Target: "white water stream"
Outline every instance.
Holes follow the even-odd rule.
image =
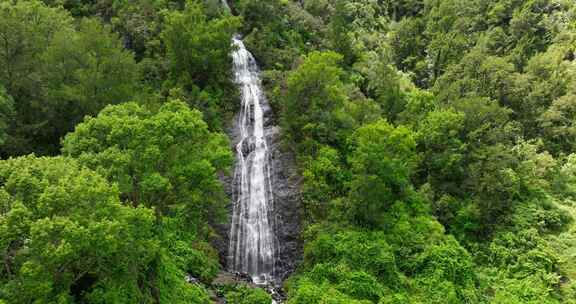
[[[275,249],[275,241],[272,218],[273,197],[271,181],[269,148],[264,132],[265,110],[268,106],[262,92],[258,65],[253,56],[245,47],[243,41],[234,37],[233,42],[235,49],[232,55],[236,82],[241,90],[241,108],[237,125],[241,137],[236,147],[237,163],[234,175],[234,182],[235,192],[233,213],[230,234],[230,240],[228,261],[230,270],[247,274],[251,276],[254,283],[264,285],[274,283]]]

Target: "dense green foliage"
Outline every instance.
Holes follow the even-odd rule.
[[[159,217],[171,214],[182,214],[194,228],[198,232],[205,227],[209,219],[215,220],[223,208],[225,200],[221,184],[216,178],[216,173],[226,169],[231,163],[231,153],[228,148],[227,140],[222,134],[210,132],[200,113],[195,110],[190,110],[183,102],[173,101],[165,104],[154,114],[135,103],[127,103],[106,107],[96,118],[88,118],[76,127],[75,131],[67,135],[63,142],[63,154],[79,159],[84,165],[97,171],[110,180],[118,184],[122,196],[136,206],[154,207]]]
[[[272,300],[271,296],[267,294],[264,290],[259,288],[253,289],[243,285],[238,285],[225,292],[225,298],[227,303],[234,304],[269,304]]]
[[[249,23],[247,38],[260,61],[264,62],[268,95],[279,114],[286,142],[295,147],[304,180],[302,186],[305,253],[303,264],[287,284],[290,303],[570,303],[575,301],[574,243],[572,175],[572,125],[575,82],[576,6],[572,1],[482,1],[446,0],[401,1],[337,0],[286,2],[269,2],[269,10],[277,16],[246,13],[244,7],[256,7],[260,1],[240,0],[238,6]],[[291,63],[279,55],[289,51]],[[276,35],[262,35],[273,29]]]
[[[182,272],[171,265],[175,263],[161,246],[161,241],[156,231],[153,211],[146,208],[133,208],[122,204],[119,189],[97,173],[80,165],[76,160],[61,157],[51,158],[38,158],[33,155],[1,162],[0,166],[2,217],[0,228],[3,260],[0,298],[12,303],[150,303],[156,296],[172,303],[208,303],[201,287],[188,286],[181,280]],[[164,288],[159,295],[158,287]],[[155,264],[162,260],[163,266]]]
[[[3,265],[0,275],[0,302],[13,303],[210,303],[206,287],[219,272],[218,254],[208,242],[217,237],[210,225],[225,221],[225,195],[217,174],[227,171],[232,161],[227,138],[217,131],[232,110],[233,88],[229,75],[230,39],[240,20],[215,14],[208,15],[200,3],[114,3],[74,1],[57,2],[19,1],[1,1],[0,9],[0,153],[5,160],[0,161],[0,237]],[[178,31],[192,29],[189,45],[178,45]],[[32,152],[41,155],[55,155],[61,150],[63,156],[50,157],[20,156]],[[197,64],[206,60],[211,61],[200,71]],[[187,284],[186,275],[199,280]],[[205,57],[183,58],[183,53]],[[206,71],[215,71],[210,77],[202,78]],[[206,112],[207,123],[199,109]],[[179,59],[190,63],[183,66]]]
[[[14,101],[14,117],[8,124],[7,141],[0,151],[4,155],[18,155],[33,152],[44,154],[57,152],[60,137],[73,129],[74,125],[81,121],[84,115],[96,115],[106,104],[117,103],[129,100],[134,93],[137,69],[133,56],[129,51],[123,49],[118,35],[111,32],[109,27],[95,20],[84,19],[76,27],[67,11],[47,7],[38,2],[19,1],[15,4],[3,0],[0,10],[0,34],[3,38],[0,60],[0,81]]]
[[[217,175],[229,169],[232,159],[226,137],[221,133],[236,109],[237,95],[231,73],[231,36],[238,31],[262,67],[266,93],[280,125],[286,149],[295,154],[301,175],[303,263],[285,284],[289,304],[330,303],[576,303],[576,3],[571,0],[229,0],[234,18],[215,0],[159,1],[0,0],[0,158],[0,248],[3,262],[0,271],[0,303],[210,303],[206,288],[219,271],[218,254],[209,244],[217,236],[212,226],[225,219],[227,199]],[[229,303],[270,303],[270,297],[262,290],[236,286],[224,294]],[[186,275],[199,279],[187,284]]]
[[[210,20],[203,9],[202,5],[197,3],[189,3],[183,12],[173,12],[166,17],[166,25],[161,35],[162,40],[166,46],[166,55],[169,62],[171,81],[187,93],[177,97],[186,98],[192,104],[202,110],[209,124],[219,127],[227,121],[230,117],[225,116],[226,110],[230,111],[236,108],[233,103],[235,95],[230,93],[233,89],[230,80],[232,79],[230,54],[232,50],[230,39],[239,26],[240,20],[236,17],[224,17]]]

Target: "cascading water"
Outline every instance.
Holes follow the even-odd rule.
[[[233,41],[235,49],[232,55],[236,82],[240,88],[242,101],[238,124],[239,133],[239,141],[236,146],[237,162],[234,175],[234,185],[236,189],[234,195],[234,205],[230,233],[230,240],[228,256],[228,266],[233,271],[249,274],[256,284],[273,284],[275,279],[275,258],[276,250],[272,212],[273,202],[270,156],[264,127],[265,111],[269,107],[265,98],[262,93],[258,67],[254,58],[239,38],[235,37]]]
[[[231,12],[231,9],[226,0],[221,0],[221,3],[224,8],[225,11],[230,12]]]

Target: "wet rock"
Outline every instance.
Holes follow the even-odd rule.
[[[245,158],[247,158],[251,152],[255,150],[255,142],[253,138],[249,138],[248,140],[244,140],[242,143],[241,148],[242,153]]]
[[[222,271],[218,273],[217,277],[213,280],[212,285],[216,286],[229,285],[233,285],[239,283],[244,283],[249,285],[253,285],[252,279],[249,275],[244,273]]]
[[[300,182],[295,161],[294,155],[283,149],[280,137],[280,129],[277,127],[272,127],[269,134],[270,138],[271,161],[273,169],[272,176],[273,181],[272,185],[274,196],[274,206],[275,232],[278,242],[277,246],[278,250],[276,262],[276,277],[281,281],[285,280],[294,270],[300,258],[301,249],[299,217],[300,205]]]
[[[251,277],[247,273],[231,272],[221,271],[214,280],[208,290],[211,298],[214,303],[226,303],[224,290],[240,285],[246,286],[249,288],[261,288],[271,295],[275,304],[283,303],[286,299],[286,296],[282,290],[272,285],[261,286],[253,283]]]

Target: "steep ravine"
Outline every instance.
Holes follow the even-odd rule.
[[[294,269],[301,253],[301,245],[299,241],[299,210],[300,204],[299,179],[293,155],[282,149],[280,131],[262,88],[259,69],[254,58],[245,48],[239,37],[235,37],[233,41],[235,48],[233,55],[235,80],[240,90],[240,109],[227,130],[231,140],[231,147],[236,154],[236,165],[231,175],[222,178],[231,201],[229,205],[230,222],[217,228],[222,238],[215,244],[220,251],[221,261],[225,269],[232,273],[244,273],[252,277],[253,282],[263,285],[280,286]]]

